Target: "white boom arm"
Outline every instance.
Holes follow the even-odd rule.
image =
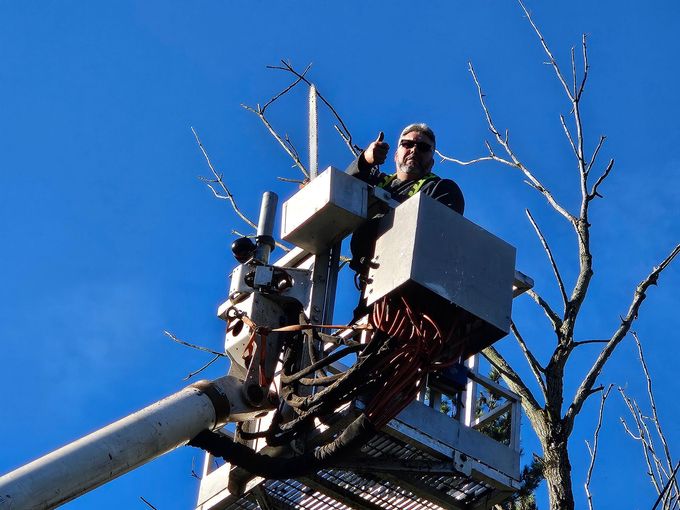
[[[268,410],[263,408],[255,410],[244,402],[242,394],[242,382],[231,376],[225,376],[212,382],[200,381],[143,409],[0,477],[0,510],[39,509],[51,508],[67,502],[176,448],[185,444],[203,430],[220,428],[228,421],[238,421],[251,418]]]

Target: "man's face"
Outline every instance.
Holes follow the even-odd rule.
[[[432,140],[424,134],[413,131],[402,136],[399,141],[399,145],[395,154],[395,161],[397,169],[397,175],[400,180],[411,180],[420,178],[430,172],[434,162],[434,148]]]

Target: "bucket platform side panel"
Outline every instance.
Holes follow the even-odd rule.
[[[453,305],[469,314],[469,320],[475,322],[475,331],[471,339],[473,350],[477,351],[506,335],[509,331],[512,303],[512,287],[514,278],[515,248],[428,196],[419,193],[400,205],[382,220],[382,232],[376,242],[374,264],[369,273],[366,294],[369,305],[397,289],[406,289],[421,303],[430,303],[432,307],[439,308],[443,315],[450,314]]]

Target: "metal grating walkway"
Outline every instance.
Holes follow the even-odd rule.
[[[435,466],[440,460],[417,449],[411,445],[382,432],[362,448],[358,461],[364,465],[364,469],[327,469],[298,480],[269,480],[264,482],[257,491],[253,491],[232,502],[227,508],[234,510],[281,509],[298,509],[319,510],[323,509],[412,510],[433,510],[451,508],[473,508],[494,490],[492,486],[458,473],[440,474],[425,474],[408,470],[399,470],[387,461],[400,460],[431,461]]]
[[[225,465],[204,471],[197,510],[280,510],[294,509],[425,510],[448,509],[485,510],[517,491],[519,476],[519,441],[512,436],[508,445],[498,442],[469,426],[416,400],[406,408],[353,456],[343,460],[331,469],[325,469],[297,479],[279,480],[263,480],[236,466]],[[317,446],[343,429],[361,409],[352,407],[326,431],[319,430],[308,442],[311,447]],[[519,400],[515,399],[508,409],[512,413],[519,413]],[[211,466],[214,462],[207,458],[205,466]],[[518,432],[519,423],[512,429]]]

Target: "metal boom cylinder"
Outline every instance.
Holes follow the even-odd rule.
[[[257,230],[256,246],[255,258],[266,264],[269,262],[269,256],[274,246],[273,232],[276,215],[276,210],[278,202],[278,196],[273,192],[268,191],[263,194],[262,198]]]
[[[0,477],[0,510],[37,509],[51,508],[69,501],[133,469],[186,443],[202,431],[223,425],[229,409],[231,379],[227,376],[219,379],[212,383],[204,382],[200,389],[192,385],[141,410]]]

